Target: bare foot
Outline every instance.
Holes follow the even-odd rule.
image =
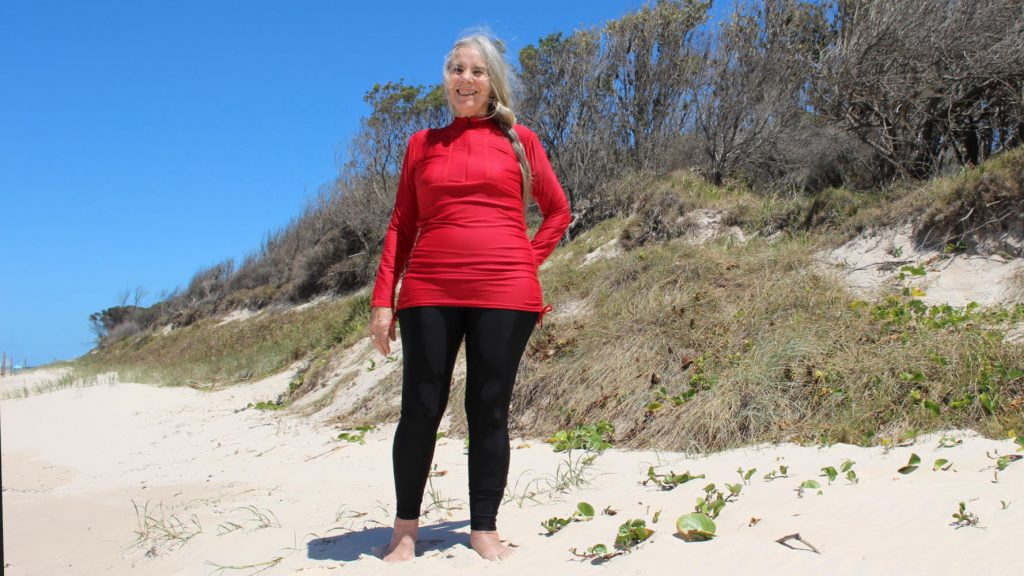
[[[382,559],[387,562],[397,562],[409,560],[415,557],[415,547],[419,521],[418,520],[407,520],[396,518],[394,524],[393,534],[388,548]]]
[[[472,548],[483,558],[489,560],[502,560],[507,558],[512,555],[513,551],[510,547],[503,545],[497,531],[479,531],[473,530],[470,535],[470,543]]]

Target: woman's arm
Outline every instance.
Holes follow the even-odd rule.
[[[522,142],[532,171],[532,194],[544,218],[541,225],[531,242],[536,262],[538,266],[555,250],[570,221],[570,209],[563,190],[554,172],[546,153],[537,136],[533,131],[521,125],[514,126]]]
[[[414,166],[425,130],[415,134],[409,139],[404,158],[390,222],[386,233],[371,300],[371,320],[370,331],[376,347],[384,355],[390,354],[390,346],[388,340],[395,340],[394,319],[395,293],[398,281],[403,274],[416,238],[417,231],[418,207],[414,175]]]

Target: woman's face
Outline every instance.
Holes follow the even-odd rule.
[[[460,47],[455,52],[446,72],[446,80],[445,85],[448,99],[457,117],[474,116],[483,116],[487,114],[491,93],[491,89],[486,63],[479,51],[472,47]]]

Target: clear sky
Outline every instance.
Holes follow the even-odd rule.
[[[150,306],[162,292],[186,285],[196,271],[231,257],[240,262],[270,232],[288,225],[318,188],[334,179],[366,109],[361,97],[373,84],[402,79],[417,85],[439,82],[442,57],[462,31],[485,25],[510,46],[510,54],[550,33],[598,25],[641,6],[638,0],[517,0],[497,3],[401,0],[380,2],[313,0],[2,0],[0,10],[0,351],[33,365],[77,357],[93,347],[88,315],[116,304],[120,293],[140,286],[150,294],[142,303]],[[715,13],[733,3],[718,0]]]

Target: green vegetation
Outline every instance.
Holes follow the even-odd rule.
[[[980,520],[977,515],[967,510],[965,502],[960,502],[958,506],[958,511],[953,514],[954,522],[950,524],[956,528],[960,528],[970,526],[978,526]]]
[[[916,453],[912,453],[906,465],[901,467],[897,471],[901,474],[909,474],[915,471],[919,466],[921,462],[920,457]]]
[[[853,468],[855,461],[847,460],[842,463],[839,470],[832,466],[828,466],[821,468],[822,473],[820,476],[827,478],[829,486],[837,478],[840,473],[843,473],[848,482],[855,485],[859,480]]]
[[[600,562],[606,561],[620,555],[634,551],[641,543],[645,541],[653,534],[654,530],[646,527],[646,521],[641,519],[634,519],[627,521],[618,527],[614,544],[615,552],[610,552],[606,544],[600,543],[587,548],[585,552],[578,552],[575,547],[569,550],[575,556]]]
[[[818,490],[817,494],[820,495],[822,494],[821,487],[820,483],[815,480],[805,480],[800,484],[796,490],[798,498],[802,498],[806,490]]]
[[[742,489],[742,484],[726,484],[728,494],[721,492],[713,482],[703,488],[704,495],[698,498],[695,505],[694,512],[705,515],[712,519],[717,518],[727,503],[734,501],[739,495]]]
[[[558,431],[546,441],[552,444],[555,452],[571,451],[575,449],[581,449],[600,453],[612,446],[608,439],[614,434],[614,428],[605,419],[594,424],[578,425],[572,429]]]
[[[547,535],[553,535],[572,522],[588,521],[593,519],[595,514],[593,506],[586,502],[580,502],[577,506],[577,508],[571,516],[567,518],[553,517],[541,523],[541,526],[547,531]]]
[[[697,542],[709,540],[715,537],[717,528],[713,520],[706,515],[698,512],[694,512],[679,517],[676,522],[677,534],[684,540],[688,542]]]
[[[646,486],[649,482],[658,486],[664,490],[671,490],[682,484],[698,478],[705,478],[704,474],[695,475],[691,475],[689,471],[682,474],[676,474],[671,471],[667,474],[655,474],[655,466],[650,466],[648,470],[648,477],[642,483]]]
[[[376,425],[362,425],[356,427],[354,432],[340,432],[337,439],[353,443],[365,444],[365,434],[376,429]]]

